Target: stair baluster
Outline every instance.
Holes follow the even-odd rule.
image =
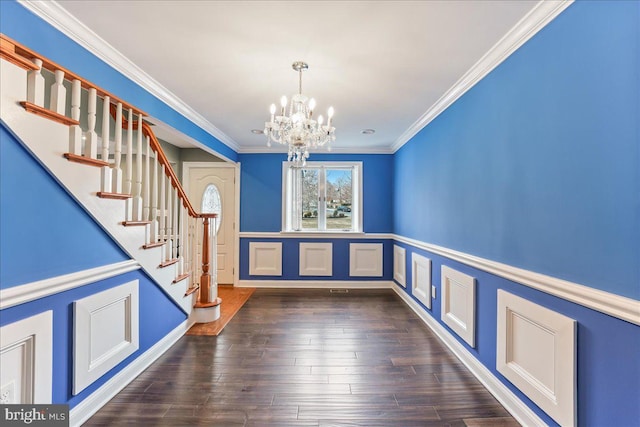
[[[103,101],[102,132],[102,147],[101,160],[108,163],[109,161],[110,137],[110,110],[111,102],[109,96],[104,96]],[[113,181],[112,170],[111,165],[101,167],[101,191],[107,193],[111,193]]]
[[[88,92],[88,128],[85,134],[84,152],[84,156],[91,159],[97,159],[97,134],[95,130],[96,123],[97,99],[97,93],[95,88],[90,88]]]
[[[69,129],[69,153],[79,156],[82,155],[82,131],[79,125],[72,125]],[[71,110],[71,118],[74,120],[79,121],[80,117],[81,97],[81,81],[75,78],[72,83]]]
[[[55,112],[61,115],[65,115],[66,93],[66,89],[63,84],[64,78],[64,71],[60,70],[55,70],[54,74],[55,78],[55,82],[51,85],[50,104],[50,110]]]
[[[142,221],[142,210],[143,206],[142,195],[142,175],[143,171],[142,164],[143,153],[142,146],[142,115],[138,115],[138,120],[136,144],[136,170],[135,185],[133,189],[132,210],[132,221]]]
[[[121,167],[122,157],[122,133],[123,105],[119,101],[116,108],[115,129],[115,151],[114,156],[113,179],[113,187],[112,189],[114,193],[123,193],[123,172]]]
[[[159,174],[158,155],[156,152],[153,159],[153,173],[151,193],[151,199],[150,220],[152,221],[150,227],[150,237],[148,243],[155,243],[159,240],[158,235],[159,231],[158,212],[158,203],[159,181],[160,179]]]
[[[32,70],[28,71],[27,84],[27,101],[40,107],[44,107],[45,87],[45,81],[42,75],[42,60],[38,58],[35,58],[31,61],[39,68],[36,70]]]

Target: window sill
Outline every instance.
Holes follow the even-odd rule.
[[[338,230],[322,231],[307,231],[303,230],[301,231],[281,231],[280,233],[281,235],[301,237],[343,237],[348,236],[350,237],[365,236],[365,233],[361,231],[342,231]]]

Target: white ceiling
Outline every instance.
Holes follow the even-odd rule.
[[[291,68],[292,61],[305,60],[311,68],[303,74],[303,92],[317,100],[319,111],[325,111],[331,105],[335,107],[336,151],[386,151],[488,51],[536,5],[538,1],[509,0],[419,1],[190,1],[153,0],[141,1],[93,1],[59,0],[61,6],[226,135],[242,152],[265,148],[265,136],[251,134],[251,129],[263,129],[270,103],[277,103],[282,95],[289,97],[297,91],[297,75]],[[361,129],[375,128],[375,135],[361,135]]]

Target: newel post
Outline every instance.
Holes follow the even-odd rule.
[[[210,236],[211,231],[210,226],[210,218],[215,218],[215,216],[209,215],[202,215],[203,219],[203,230],[202,253],[202,273],[200,283],[200,298],[199,300],[200,304],[210,304],[216,302],[217,296],[217,284],[215,283],[211,284],[210,261],[212,254],[210,250],[211,249]]]
[[[197,214],[196,219],[203,218],[202,260],[202,273],[200,279],[198,300],[194,307],[194,317],[196,323],[206,323],[214,321],[220,318],[220,307],[222,300],[218,297],[217,278],[217,269],[215,260],[217,256],[217,247],[215,228],[217,214]]]

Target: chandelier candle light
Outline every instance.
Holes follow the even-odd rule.
[[[280,115],[276,115],[276,105],[272,104],[270,108],[271,117],[270,121],[266,122],[264,132],[267,136],[267,146],[271,147],[271,140],[283,145],[288,145],[288,161],[293,162],[295,166],[304,166],[308,158],[310,149],[327,145],[329,152],[331,143],[335,140],[335,128],[331,126],[334,113],[333,107],[329,107],[327,124],[323,125],[324,121],[322,114],[316,119],[312,118],[316,104],[315,100],[302,94],[302,72],[308,69],[308,64],[301,61],[292,63],[292,68],[299,73],[299,92],[291,98],[288,115],[286,114],[287,100],[286,96],[282,96]]]

